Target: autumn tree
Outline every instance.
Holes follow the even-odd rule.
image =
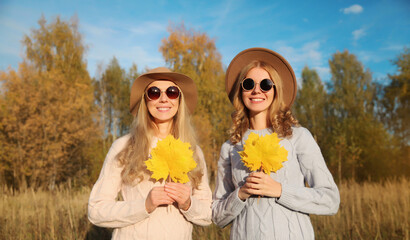
[[[221,144],[228,138],[227,133],[230,123],[230,113],[233,112],[225,93],[224,76],[224,70],[221,61],[221,57],[216,47],[214,40],[209,38],[207,34],[188,29],[182,24],[178,26],[171,26],[168,28],[169,36],[161,41],[160,51],[169,67],[174,71],[185,74],[193,79],[198,89],[198,104],[193,117],[197,129],[201,144],[206,154],[207,163],[210,167],[212,171],[216,169],[216,161],[219,154],[218,150]]]
[[[78,22],[74,17],[69,21],[62,21],[58,16],[49,24],[43,16],[38,22],[40,28],[32,30],[30,35],[24,37],[25,56],[17,71],[10,69],[6,72],[1,72],[2,89],[0,101],[0,137],[2,147],[6,154],[0,156],[0,165],[5,166],[4,172],[7,183],[17,188],[26,186],[37,187],[48,187],[53,189],[55,185],[74,178],[78,181],[87,181],[91,163],[90,159],[92,154],[89,150],[98,137],[97,128],[93,120],[93,87],[87,71],[84,59],[85,46],[82,41],[82,37],[78,30]]]
[[[376,119],[374,114],[375,98],[375,90],[370,71],[364,69],[363,65],[358,61],[355,55],[351,54],[347,51],[335,53],[329,61],[332,77],[328,87],[330,91],[329,96],[329,110],[327,120],[329,124],[328,134],[332,136],[331,143],[332,141],[334,151],[344,155],[340,157],[343,161],[346,177],[362,179],[369,177],[379,178],[387,175],[382,169],[388,166],[387,161],[391,156],[391,147],[389,144],[389,135],[380,122]],[[347,147],[342,151],[338,150],[341,141]],[[330,157],[335,161],[340,158],[335,154]],[[339,126],[337,130],[334,126]]]

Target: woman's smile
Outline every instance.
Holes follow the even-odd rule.
[[[157,110],[160,112],[166,112],[170,110],[172,108],[170,107],[157,107]]]
[[[254,98],[250,98],[250,100],[251,102],[256,104],[261,103],[266,100],[264,99],[266,98],[260,98],[252,97]]]

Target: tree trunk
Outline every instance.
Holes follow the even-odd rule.
[[[341,154],[342,156],[341,152],[342,150],[340,147],[338,155],[339,160],[338,158],[339,162],[338,160],[338,176],[339,184],[343,183],[342,182],[342,158]]]

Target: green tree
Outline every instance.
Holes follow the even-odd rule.
[[[386,110],[386,113],[384,117],[384,121],[389,128],[401,142],[408,145],[410,141],[410,110],[409,112],[410,106],[410,49],[405,49],[394,62],[398,69],[397,74],[388,76],[392,80],[384,89],[384,99],[383,103]]]
[[[363,66],[354,55],[345,50],[344,52],[336,52],[329,61],[330,68],[332,76],[331,81],[328,86],[330,91],[329,96],[328,121],[329,125],[328,134],[332,136],[332,144],[333,152],[340,152],[338,142],[343,134],[343,142],[347,147],[343,157],[345,177],[364,179],[369,177],[378,178],[385,176],[388,172],[382,169],[387,167],[387,161],[392,157],[391,153],[390,136],[380,122],[376,119],[374,114],[375,100],[375,85],[373,84],[371,74],[369,70],[365,70]],[[340,161],[339,156],[330,155],[334,162]]]
[[[305,66],[302,71],[302,83],[298,92],[296,100],[293,106],[293,110],[300,124],[310,130],[313,136],[320,147],[329,167],[335,174],[337,173],[339,182],[341,181],[342,173],[342,166],[343,165],[342,159],[345,155],[346,140],[343,134],[336,138],[329,134],[329,129],[333,128],[341,134],[340,126],[331,126],[328,121],[328,110],[329,106],[328,101],[329,97],[319,76],[316,71]],[[332,161],[330,161],[332,158],[328,156],[334,156]],[[332,141],[336,142],[335,146]]]
[[[137,68],[135,64],[131,67],[129,75],[122,69],[117,60],[114,56],[99,79],[94,79],[94,85],[95,91],[94,95],[101,114],[101,123],[103,127],[103,134],[104,138],[103,145],[103,152],[106,152],[108,146],[119,136],[126,134],[132,121],[132,116],[129,112],[129,101],[130,83],[137,74]],[[101,73],[102,67],[100,64],[99,70]]]
[[[410,154],[409,141],[410,143],[410,73],[410,49],[406,48],[393,62],[397,67],[397,73],[393,75],[389,75],[390,83],[383,87],[382,97],[381,101],[382,109],[379,113],[381,119],[389,130],[394,134],[395,140],[398,144],[400,156],[396,163],[401,174],[408,174],[410,166],[408,162]]]
[[[0,106],[0,124],[2,146],[7,154],[0,156],[0,165],[7,166],[4,172],[7,183],[17,188],[26,186],[54,188],[55,185],[74,178],[79,181],[88,181],[88,177],[92,163],[90,150],[98,138],[97,126],[93,120],[94,115],[93,100],[93,87],[83,57],[85,49],[81,35],[78,31],[78,21],[74,18],[66,22],[58,17],[48,24],[43,16],[39,21],[39,28],[32,31],[30,36],[25,36],[23,41],[26,55],[17,72],[11,70],[1,73],[2,88]]]
[[[129,111],[129,104],[130,90],[131,86],[134,81],[140,74],[139,74],[137,65],[134,62],[126,74],[126,77],[123,86],[122,94],[124,94],[123,96],[121,108],[120,121],[120,127],[119,127],[121,136],[127,133],[128,133],[131,124],[133,120],[133,116],[132,115]]]
[[[187,28],[182,24],[178,26],[170,26],[168,30],[169,34],[168,38],[163,39],[160,50],[166,62],[172,70],[188,75],[193,79],[198,89],[198,104],[194,114],[194,120],[198,133],[202,147],[207,155],[207,163],[211,170],[211,175],[216,169],[216,163],[218,155],[218,149],[224,141],[228,138],[227,131],[230,125],[229,113],[233,111],[224,90],[224,71],[222,66],[221,57],[215,45],[215,41],[208,37],[206,33],[201,33]]]
[[[301,125],[309,129],[312,133],[319,145],[326,140],[325,127],[325,106],[327,95],[325,91],[321,80],[316,71],[310,69],[306,66],[302,71],[302,85],[298,92],[294,107],[296,116]]]

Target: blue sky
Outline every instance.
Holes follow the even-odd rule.
[[[403,51],[404,47],[410,47],[410,0],[364,0],[346,1],[339,0],[269,1],[247,1],[243,0],[209,1],[168,0],[156,1],[133,1],[73,0],[69,1],[51,0],[0,0],[0,70],[6,70],[9,66],[16,70],[24,52],[21,42],[24,35],[29,34],[31,29],[38,28],[37,22],[43,13],[48,22],[58,15],[65,21],[76,14],[79,20],[81,33],[88,48],[85,58],[91,76],[96,76],[98,64],[106,64],[115,56],[122,67],[128,70],[132,63],[136,63],[140,70],[166,65],[159,50],[162,39],[168,37],[167,27],[172,23],[177,24],[183,22],[188,27],[198,31],[207,33],[209,37],[214,39],[225,68],[236,54],[249,47],[265,47],[281,53],[292,65],[298,78],[300,78],[302,68],[306,65],[317,70],[323,81],[328,81],[330,77],[328,61],[335,52],[347,50],[356,55],[366,68],[370,69],[374,79],[385,83],[387,74],[393,74],[397,69],[391,62]]]

